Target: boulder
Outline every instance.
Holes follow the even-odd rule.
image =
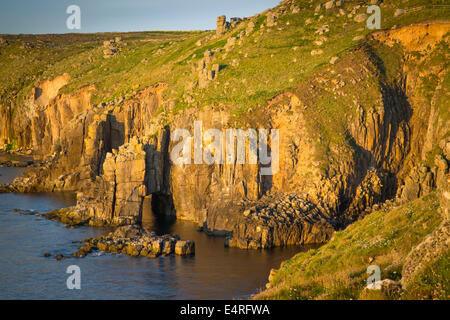
[[[336,57],[332,57],[330,60],[330,64],[334,65],[339,59],[339,58],[335,56]]]
[[[391,297],[400,294],[402,287],[401,283],[390,279],[385,279],[381,281],[380,280],[381,290],[385,295]]]
[[[267,16],[267,27],[271,27],[276,25],[277,15],[273,13],[269,13]]]
[[[163,241],[160,239],[158,239],[152,242],[152,251],[154,254],[158,254],[158,255],[162,253],[163,247]]]

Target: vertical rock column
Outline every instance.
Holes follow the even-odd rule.
[[[226,33],[229,28],[229,24],[226,20],[226,16],[224,14],[223,16],[219,16],[217,19],[217,27],[216,31],[218,35],[221,35]]]

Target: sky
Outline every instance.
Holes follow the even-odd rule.
[[[79,32],[83,33],[106,32],[148,31],[157,30],[204,30],[215,29],[217,16],[224,14],[228,17],[243,17],[250,16],[277,5],[281,0],[38,0],[0,0],[0,34],[19,34],[68,33]],[[80,7],[81,15],[81,28],[77,30],[71,30],[66,27],[66,21],[70,15],[65,12],[70,5],[76,5]]]

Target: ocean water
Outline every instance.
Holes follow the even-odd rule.
[[[225,248],[223,238],[211,237],[197,231],[196,225],[188,222],[178,222],[164,226],[165,230],[196,242],[196,255],[192,257],[167,256],[154,259],[99,252],[80,259],[70,257],[57,262],[54,255],[61,253],[67,257],[77,250],[78,241],[91,237],[97,237],[112,231],[106,228],[83,227],[70,230],[62,224],[44,219],[34,215],[21,215],[13,209],[30,210],[42,213],[55,209],[73,205],[75,200],[72,194],[53,194],[0,194],[0,299],[245,299],[265,286],[270,268],[278,268],[281,262],[308,248],[304,247],[277,248],[272,250],[247,251],[234,248]],[[79,265],[81,272],[81,290],[69,290],[65,282],[70,275],[65,272],[70,265]],[[1,177],[14,178],[13,168],[0,168]],[[44,253],[50,253],[52,257],[44,257]]]

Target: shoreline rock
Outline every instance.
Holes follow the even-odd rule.
[[[188,240],[180,240],[181,237],[167,234],[162,236],[157,236],[154,232],[143,229],[135,225],[120,227],[106,236],[99,237],[94,239],[88,239],[81,241],[84,243],[78,247],[78,251],[72,255],[78,258],[84,257],[95,250],[113,253],[119,253],[137,257],[155,258],[161,256],[166,256],[174,254],[180,256],[191,256],[195,254],[195,245],[194,241]]]

